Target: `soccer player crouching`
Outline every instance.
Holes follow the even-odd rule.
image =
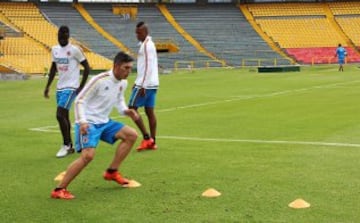
[[[100,140],[101,140],[113,145],[119,138],[121,141],[117,147],[113,160],[103,175],[105,180],[111,180],[116,182],[121,185],[129,184],[129,180],[123,177],[117,170],[130,151],[136,141],[138,135],[134,129],[119,122],[113,121],[109,117],[113,107],[117,107],[120,114],[129,116],[135,121],[140,119],[136,111],[127,107],[124,97],[124,93],[128,84],[127,78],[131,71],[133,66],[133,58],[122,52],[116,55],[112,69],[106,72],[96,75],[88,82],[75,100],[75,113],[76,123],[75,127],[76,147],[76,152],[81,153],[80,157],[70,164],[63,179],[59,184],[51,193],[51,198],[62,199],[72,199],[76,197],[67,190],[68,186],[75,178],[93,159],[95,155],[96,148]]]

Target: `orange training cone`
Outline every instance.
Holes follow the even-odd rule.
[[[290,203],[288,206],[295,209],[307,208],[310,207],[310,204],[304,200],[300,198],[298,199],[297,199]]]
[[[62,180],[66,173],[66,171],[64,171],[62,172],[55,177],[54,180],[55,181],[62,181]]]
[[[208,189],[202,193],[202,196],[207,197],[217,197],[221,195],[222,194],[218,191],[212,188],[210,188]]]
[[[142,185],[140,183],[134,180],[129,180],[129,184],[124,185],[123,187],[130,188],[134,188],[139,187]]]

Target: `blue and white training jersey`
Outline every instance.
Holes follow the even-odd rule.
[[[79,87],[80,83],[79,79],[80,77],[80,63],[86,59],[82,51],[77,47],[69,43],[67,46],[63,47],[59,45],[52,47],[51,56],[52,54],[52,61],[55,62],[57,70],[59,75],[59,79],[57,83],[57,88],[58,90],[62,89],[69,88],[75,89]]]

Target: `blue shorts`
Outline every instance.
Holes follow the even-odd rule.
[[[68,110],[70,110],[72,104],[75,99],[76,95],[76,90],[74,89],[64,89],[60,90],[57,90],[56,95],[57,102],[57,106],[60,107],[64,108]]]
[[[109,121],[109,122],[102,124],[93,124],[89,123],[88,133],[86,135],[82,135],[80,132],[80,124],[78,123],[75,124],[75,147],[77,152],[81,152],[82,149],[87,148],[96,148],[99,142],[99,140],[101,140],[110,144],[114,144],[115,143],[117,139],[115,137],[116,133],[121,130],[124,126],[124,124],[110,120]]]
[[[143,96],[140,95],[140,88],[134,87],[132,91],[128,107],[137,107],[135,108],[142,107],[147,107],[154,108],[155,106],[155,104],[157,89],[145,89],[145,95]]]
[[[345,62],[345,58],[340,58],[342,59],[338,59],[338,63],[341,65],[343,65]]]

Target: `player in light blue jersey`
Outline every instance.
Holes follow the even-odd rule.
[[[340,71],[344,71],[343,68],[343,64],[345,63],[345,59],[347,55],[346,49],[340,44],[339,44],[336,50],[336,54],[334,55],[338,58],[339,70]]]
[[[90,69],[89,65],[82,51],[77,47],[69,43],[70,32],[68,26],[60,26],[58,33],[58,41],[59,45],[54,46],[51,51],[52,57],[52,62],[49,74],[49,78],[44,91],[45,98],[49,98],[49,92],[50,86],[55,76],[56,72],[59,74],[59,79],[57,83],[57,90],[56,94],[57,104],[57,110],[56,115],[63,139],[62,145],[56,155],[59,158],[63,157],[74,152],[72,147],[71,130],[71,123],[69,117],[69,110],[76,96],[85,85]],[[84,69],[81,84],[79,80],[80,74],[80,63]]]

